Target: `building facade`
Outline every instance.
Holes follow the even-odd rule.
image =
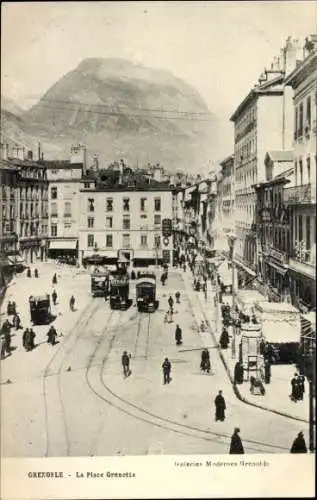
[[[49,215],[48,254],[49,258],[58,258],[66,256],[78,259],[78,238],[79,230],[80,190],[86,166],[85,159],[86,151],[83,146],[73,146],[71,149],[71,155],[70,160],[56,161],[44,161],[47,171],[47,178],[49,183],[48,198]],[[90,187],[91,183],[88,179],[85,186]]]
[[[137,176],[131,172],[126,174],[121,171],[108,171],[89,187],[86,182],[82,182],[82,187],[80,191],[79,228],[79,253],[81,262],[85,258],[97,253],[106,258],[109,264],[114,262],[122,255],[135,265],[146,263],[153,264],[163,262],[172,263],[173,237],[162,237],[162,223],[164,219],[169,219],[172,225],[173,202],[172,190],[168,183],[164,183],[153,180],[147,180],[141,175]]]
[[[295,124],[293,149],[294,147],[294,166],[295,186],[285,189],[284,198],[286,204],[290,207],[292,220],[292,228],[291,245],[292,251],[289,262],[289,267],[291,275],[291,289],[294,301],[298,306],[310,309],[315,307],[316,301],[316,182],[317,157],[316,124],[317,115],[316,111],[317,105],[317,36],[306,42],[306,56],[304,60],[286,79],[286,85],[292,87],[294,94],[294,118]]]
[[[235,246],[236,263],[242,271],[242,276],[256,276],[257,268],[256,221],[256,208],[257,198],[253,185],[265,181],[265,155],[268,150],[292,149],[292,140],[291,136],[293,128],[292,117],[292,96],[288,88],[284,86],[285,74],[289,74],[296,64],[300,50],[298,41],[288,39],[285,46],[281,52],[281,57],[276,59],[272,64],[270,69],[265,71],[260,77],[258,83],[240,104],[230,119],[234,124],[235,218],[235,231],[237,239]]]
[[[228,255],[228,245],[227,234],[233,231],[235,222],[234,215],[234,156],[230,155],[219,163],[220,170],[217,176],[217,203],[216,210],[217,232],[217,244],[218,250],[222,249],[223,255]]]
[[[46,256],[48,221],[48,184],[45,165],[33,160],[33,155],[31,151],[25,152],[25,148],[17,148],[11,151],[6,147],[5,156],[2,160],[2,200],[3,210],[6,205],[5,212],[3,211],[2,234],[6,243],[2,251],[18,253],[27,263],[32,263],[37,259],[44,260]]]

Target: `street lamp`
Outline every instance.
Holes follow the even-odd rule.
[[[233,326],[232,347],[232,358],[235,359],[236,357],[236,336],[235,313],[235,273],[234,252],[235,242],[237,238],[235,234],[231,232],[227,234],[227,235],[229,250],[229,260],[231,261],[232,277],[232,307],[234,322]]]

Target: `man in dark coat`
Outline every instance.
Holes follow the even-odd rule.
[[[228,348],[229,340],[229,336],[228,332],[226,328],[223,328],[219,341],[220,345],[222,349],[226,349]]]
[[[208,349],[203,349],[202,353],[201,354],[201,358],[200,369],[204,371],[207,371],[207,373],[210,373],[211,365],[210,361],[210,357]]]
[[[71,311],[74,311],[75,301],[75,299],[73,295],[72,295],[70,299],[70,307]]]
[[[124,351],[121,358],[121,361],[123,369],[123,373],[125,377],[129,376],[131,374],[130,367],[130,357],[127,352],[128,351]]]
[[[35,339],[36,335],[32,328],[29,330],[28,341],[28,350],[32,350],[31,351],[35,348]],[[57,333],[55,329],[54,329],[55,332],[57,336]]]
[[[177,323],[175,333],[175,340],[177,345],[183,344],[182,343],[182,330]]]
[[[174,304],[174,301],[171,295],[170,296],[168,300],[169,307],[172,309]]]
[[[290,453],[307,453],[307,449],[305,441],[303,434],[303,432],[299,432],[293,443],[291,448]]]
[[[303,375],[299,375],[298,380],[298,398],[299,400],[303,400],[304,395],[305,391],[305,377]]]
[[[240,430],[239,428],[235,428],[233,433],[231,439],[229,454],[244,454],[244,450],[242,442],[239,434]]]
[[[176,302],[178,305],[180,302],[180,293],[178,290],[175,294]]]
[[[57,276],[55,272],[53,276],[52,283],[53,285],[57,284]]]
[[[299,397],[299,391],[298,374],[296,373],[295,372],[294,376],[291,381],[291,388],[292,386],[291,395],[291,399],[296,402],[298,401]]]
[[[4,337],[5,351],[9,354],[11,354],[11,337],[10,330],[4,333]]]
[[[235,364],[234,373],[234,382],[237,384],[242,384],[243,382],[244,371],[242,363],[238,362]]]
[[[35,278],[39,278],[39,274],[37,269],[35,269],[34,272],[34,276]]]
[[[23,333],[22,338],[22,343],[23,347],[27,350],[27,348],[29,340],[29,330],[30,329],[26,328]]]
[[[163,373],[163,379],[164,385],[167,384],[169,384],[171,379],[170,380],[171,364],[167,357],[165,359],[162,365]]]
[[[48,338],[47,343],[51,344],[53,347],[56,343],[57,332],[56,329],[52,326],[51,326],[48,332],[47,336]]]
[[[215,418],[216,421],[221,420],[219,421],[224,421],[225,419],[225,415],[226,405],[225,400],[222,394],[222,391],[220,390],[217,395],[214,402],[215,402],[216,411]]]

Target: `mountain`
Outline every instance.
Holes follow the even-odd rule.
[[[22,115],[25,110],[20,107],[13,99],[7,97],[2,94],[1,95],[1,109],[2,111],[6,111],[11,113],[14,115],[18,116]]]
[[[71,143],[85,143],[89,152],[100,154],[101,161],[109,162],[122,156],[132,164],[145,164],[149,161],[159,162],[169,170],[179,168],[190,170],[211,158],[212,150],[216,145],[217,119],[210,111],[196,89],[167,71],[148,68],[125,60],[117,59],[101,59],[91,58],[83,61],[73,70],[69,72],[56,82],[31,109],[21,115],[28,132],[32,135],[37,135],[41,141],[49,142],[59,148],[58,158],[68,156]]]

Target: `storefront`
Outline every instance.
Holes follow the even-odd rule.
[[[59,259],[67,261],[67,260],[72,261],[77,260],[78,256],[78,239],[55,239],[50,241],[49,242],[48,253],[48,257],[54,259]]]

